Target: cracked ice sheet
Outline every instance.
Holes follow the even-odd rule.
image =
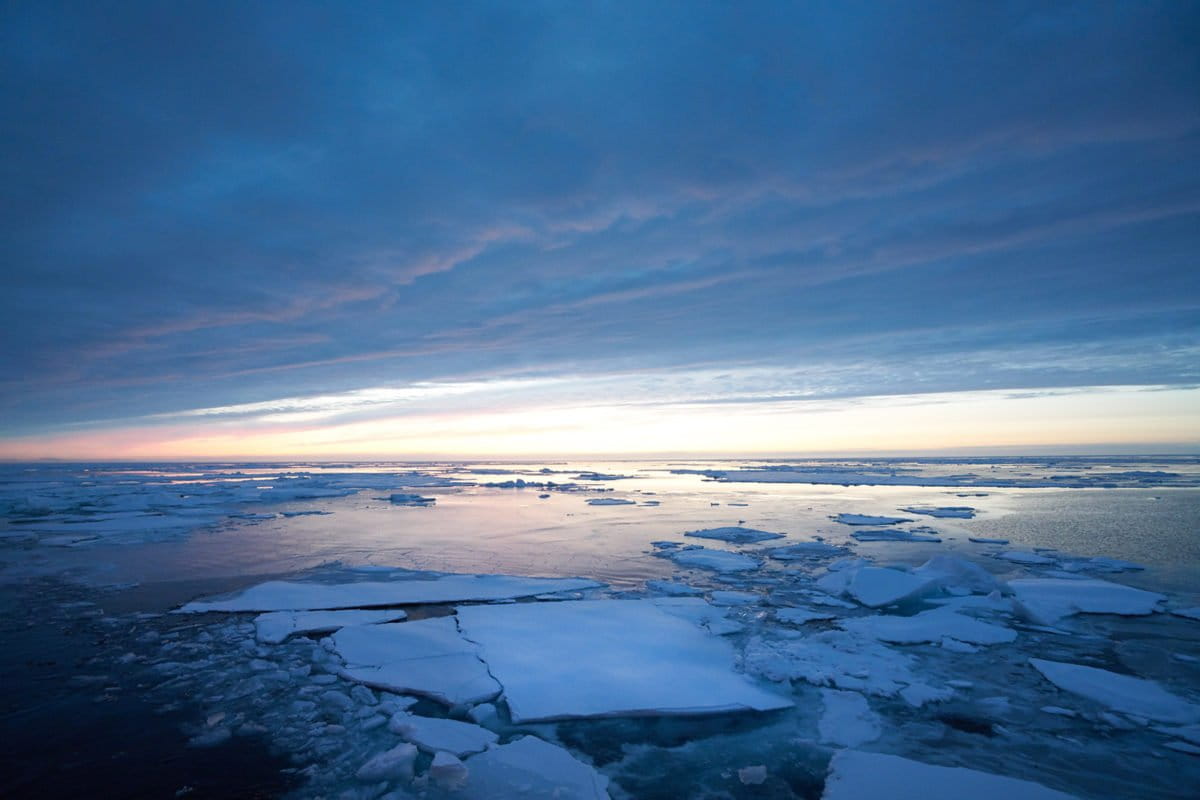
[[[309,610],[352,608],[431,603],[441,603],[513,599],[541,594],[595,588],[604,585],[594,581],[578,578],[537,578],[497,575],[448,574],[426,579],[406,579],[383,582],[366,582],[342,584],[326,584],[273,581],[253,586],[228,599],[194,601],[180,608],[179,613]]]
[[[599,600],[556,603],[464,607],[457,610],[464,635],[481,646],[481,655],[503,687],[515,723],[583,717],[695,714],[787,708],[792,701],[757,687],[749,678],[734,672],[734,650],[730,644],[663,609],[652,600]]]
[[[1008,581],[1015,596],[1018,610],[1040,625],[1053,625],[1062,618],[1081,613],[1110,614],[1140,616],[1154,613],[1166,596],[1099,579],[1029,578]]]
[[[1073,800],[1073,796],[1024,780],[958,767],[936,766],[891,755],[850,750],[841,750],[833,756],[822,800],[864,800],[868,798],[886,798],[892,800],[1007,800],[1014,797],[1023,800]]]
[[[332,636],[336,651],[345,662],[344,677],[370,685],[400,692],[425,695],[448,705],[483,702],[497,696],[501,689],[480,659],[475,645],[463,639],[452,616],[408,622],[343,628]]]
[[[1200,707],[1169,692],[1153,681],[1082,665],[1031,658],[1028,662],[1049,681],[1062,690],[1091,699],[1113,710],[1162,722],[1185,724],[1200,722]]]
[[[404,611],[394,610],[377,611],[362,610],[293,612],[285,611],[264,613],[255,618],[256,638],[259,642],[277,645],[293,635],[313,633],[329,633],[348,626],[374,624],[404,620],[407,616]]]

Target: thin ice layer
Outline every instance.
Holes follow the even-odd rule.
[[[503,687],[514,722],[586,717],[687,714],[776,709],[792,706],[791,701],[762,689],[734,670],[734,649],[729,643],[698,628],[694,623],[667,612],[651,600],[602,600],[555,603],[464,607],[457,610],[464,635],[480,644],[481,655]]]
[[[785,537],[785,534],[765,531],[738,526],[728,526],[688,531],[684,535],[689,537],[713,539],[734,543],[756,543]]]
[[[181,613],[341,609],[427,603],[441,603],[511,599],[547,593],[595,588],[603,585],[594,581],[578,578],[538,578],[498,575],[448,574],[431,578],[340,584],[323,584],[274,581],[256,585],[226,600],[202,600],[189,603],[180,609]]]
[[[425,695],[448,705],[483,702],[499,695],[500,688],[479,657],[476,646],[462,638],[452,617],[442,617],[411,622],[344,628],[332,636],[336,651],[345,663],[344,676],[363,683],[400,692]]]
[[[833,756],[822,800],[865,800],[869,798],[886,798],[890,800],[1049,800],[1072,800],[1072,796],[1029,781],[958,767],[937,766],[886,754],[843,750]]]

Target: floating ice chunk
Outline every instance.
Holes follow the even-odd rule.
[[[844,555],[851,552],[846,548],[817,541],[811,541],[781,547],[777,547],[766,550],[766,555],[773,559],[784,561],[791,561],[824,558]]]
[[[525,737],[492,749],[469,759],[467,763],[469,774],[466,784],[455,796],[470,800],[608,800],[608,778],[572,756],[568,751],[532,736]]]
[[[756,637],[747,644],[743,659],[746,671],[774,681],[801,679],[814,685],[856,690],[882,696],[895,696],[907,685],[919,682],[913,670],[915,659],[869,639],[843,631],[825,631],[811,636],[774,640]]]
[[[889,525],[912,521],[911,519],[898,517],[865,515],[849,513],[840,513],[830,518],[837,522],[848,525]]]
[[[1143,565],[1119,559],[1104,557],[1093,557],[1091,558],[1072,559],[1062,562],[1061,568],[1069,572],[1088,571],[1114,573],[1132,571],[1140,571],[1146,569]]]
[[[652,580],[647,580],[646,585],[647,589],[654,592],[670,596],[699,596],[705,593],[703,589],[674,581]]]
[[[880,529],[878,530],[863,530],[851,532],[851,537],[859,541],[870,542],[882,541],[939,543],[943,540],[938,536],[901,529]]]
[[[853,747],[878,739],[882,732],[881,719],[870,708],[865,697],[859,692],[828,689],[822,689],[821,693],[823,705],[823,709],[818,725],[819,736],[822,743],[833,744],[842,747]]]
[[[918,596],[930,587],[930,581],[920,576],[894,569],[868,566],[855,570],[845,591],[863,605],[874,608],[890,605]]]
[[[913,644],[927,642],[937,642],[946,637],[963,642],[981,645],[990,645],[1015,641],[1017,633],[1011,629],[988,623],[945,609],[936,609],[911,616],[878,615],[841,620],[839,624],[843,629],[865,635],[886,642],[898,644]]]
[[[1176,608],[1170,609],[1170,613],[1177,616],[1200,621],[1200,606],[1195,607],[1185,608]]]
[[[430,497],[425,497],[419,494],[397,493],[393,493],[388,498],[391,503],[395,505],[424,507],[432,505],[436,503],[436,498]]]
[[[766,781],[768,771],[766,765],[753,765],[748,767],[739,768],[738,773],[739,782],[744,785],[760,785]]]
[[[937,766],[882,753],[870,753],[852,750],[841,750],[834,754],[821,800],[866,800],[870,798],[885,798],[891,800],[1004,800],[1011,797],[1026,800],[1073,800],[1072,796],[1029,781],[958,767]]]
[[[736,572],[757,569],[760,565],[757,560],[746,555],[720,550],[713,550],[700,547],[672,551],[668,554],[671,559],[682,566],[703,568],[721,572]]]
[[[593,506],[635,505],[635,501],[627,499],[602,497],[603,498],[590,498],[586,500],[587,504]]]
[[[1016,563],[1028,565],[1046,565],[1058,563],[1056,559],[1033,552],[1029,551],[1006,551],[996,555],[996,558]]]
[[[1058,688],[1093,700],[1113,710],[1162,722],[1188,724],[1200,722],[1200,707],[1169,692],[1153,681],[1082,665],[1031,658],[1028,662]]]
[[[785,537],[785,534],[765,531],[737,526],[730,526],[689,531],[684,536],[720,540],[733,543],[756,543]]]
[[[580,717],[708,713],[785,708],[792,702],[755,686],[749,679],[733,671],[734,653],[731,644],[668,612],[652,600],[603,600],[540,604],[460,607],[457,614],[465,635],[478,644],[491,672],[502,683],[514,723]],[[682,597],[672,602],[685,605],[690,599]]]
[[[535,578],[498,575],[449,574],[428,578],[342,584],[325,584],[273,581],[253,586],[226,600],[202,600],[189,603],[180,609],[180,613],[303,610],[337,609],[363,607],[378,607],[411,604],[498,600],[533,596],[546,593],[594,588],[603,585],[594,581],[578,578]]]
[[[828,620],[836,618],[835,614],[823,613],[801,608],[779,608],[774,613],[776,619],[782,622],[798,625],[813,621]]]
[[[406,782],[413,777],[414,764],[417,757],[417,748],[410,744],[404,743],[376,755],[361,766],[355,776],[361,781],[371,783],[396,780]]]
[[[428,696],[447,705],[469,704],[490,700],[499,694],[500,688],[478,656],[476,646],[462,638],[452,617],[441,617],[410,622],[343,628],[332,636],[335,650],[345,661],[344,676],[369,685]]]
[[[713,605],[720,606],[737,606],[758,604],[763,597],[755,593],[736,591],[718,590],[711,593],[710,600]]]
[[[976,509],[964,506],[930,507],[926,506],[912,506],[899,509],[904,512],[929,516],[937,518],[955,518],[970,519],[975,517],[976,513]]]
[[[1004,588],[1002,583],[979,565],[961,558],[945,554],[939,554],[934,556],[919,567],[913,570],[913,574],[920,576],[947,590],[962,590],[980,594],[987,594]]]
[[[389,724],[389,729],[422,750],[431,753],[445,751],[461,758],[470,754],[481,752],[498,741],[498,735],[478,725],[455,720],[425,717],[401,712],[394,717]]]
[[[458,757],[446,752],[439,752],[434,755],[428,774],[430,778],[436,786],[446,791],[454,791],[460,789],[466,784],[469,774],[468,769]]]
[[[1011,580],[1009,585],[1015,595],[1017,610],[1036,624],[1053,625],[1062,618],[1080,613],[1114,614],[1132,616],[1148,615],[1158,610],[1158,605],[1166,599],[1164,595],[1098,579],[1031,578]]]
[[[910,706],[918,708],[929,702],[944,702],[951,699],[954,695],[954,690],[950,687],[935,687],[919,683],[913,683],[900,690],[899,694]]]
[[[328,633],[350,625],[363,625],[397,621],[406,619],[406,612],[398,610],[345,610],[339,611],[295,612],[285,611],[264,613],[255,618],[256,638],[261,643],[278,644],[293,635],[315,633]]]
[[[1010,540],[1001,538],[975,537],[967,537],[970,542],[981,544],[988,544],[1005,545],[1009,544]]]

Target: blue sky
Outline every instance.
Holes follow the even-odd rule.
[[[189,454],[180,442],[212,430],[308,432],[387,419],[390,432],[457,413],[463,437],[473,414],[551,414],[584,407],[681,409],[753,414],[918,397],[1125,397],[1122,413],[1155,407],[1149,395],[1177,397],[1179,411],[1143,426],[1155,442],[1197,442],[1200,423],[1186,408],[1200,377],[1200,9],[1193,3],[228,3],[7,3],[0,28],[0,91],[4,93],[3,338],[0,344],[0,455],[72,455],[72,436],[105,434],[107,446],[172,439],[176,446],[128,453]],[[1105,431],[1113,418],[1060,441],[1125,442],[1129,431]],[[582,416],[579,425],[618,425],[620,416]],[[972,444],[1006,441],[981,429]]]

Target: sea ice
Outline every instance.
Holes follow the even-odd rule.
[[[704,589],[687,585],[676,581],[652,580],[647,580],[646,585],[648,590],[654,592],[670,596],[699,596],[704,594]]]
[[[255,618],[256,639],[260,642],[277,645],[293,635],[332,632],[347,626],[373,624],[406,620],[406,612],[398,610],[344,610],[338,611],[294,612],[286,611],[264,613]]]
[[[845,590],[848,594],[863,605],[874,608],[890,605],[920,595],[930,587],[930,581],[920,576],[894,569],[868,566],[854,571]]]
[[[436,786],[446,791],[452,792],[462,788],[467,782],[469,775],[469,771],[459,758],[447,752],[439,752],[434,755],[428,773],[430,778]]]
[[[1166,599],[1164,595],[1098,579],[1028,578],[1009,581],[1009,585],[1015,595],[1017,610],[1037,624],[1053,626],[1059,619],[1079,613],[1112,614],[1131,616],[1148,615],[1158,610],[1158,605]]]
[[[447,705],[478,703],[492,699],[502,690],[478,656],[478,648],[461,637],[453,617],[441,617],[409,622],[343,628],[332,636],[335,651],[345,662],[344,677],[373,686],[428,696]],[[547,608],[562,604],[547,604]]]
[[[977,510],[971,507],[959,506],[937,507],[914,507],[904,507],[899,510],[904,512],[929,516],[937,518],[955,518],[970,519],[975,517]]]
[[[601,498],[590,498],[586,500],[587,504],[593,506],[635,505],[635,501],[621,498],[615,498],[603,497]]]
[[[756,593],[724,590],[717,590],[710,593],[710,600],[713,605],[720,606],[734,606],[753,605],[761,602],[762,596]]]
[[[1200,606],[1195,607],[1185,608],[1174,608],[1170,610],[1170,613],[1177,616],[1200,621]]]
[[[1169,692],[1153,681],[1082,665],[1031,658],[1028,662],[1048,680],[1061,689],[1093,700],[1115,711],[1168,723],[1187,724],[1200,722],[1200,707]]]
[[[871,542],[885,541],[906,542],[918,542],[939,543],[943,540],[938,536],[901,529],[879,529],[877,530],[866,530],[854,531],[849,535],[858,541]]]
[[[425,497],[419,494],[399,493],[393,493],[388,498],[391,503],[395,505],[425,507],[436,503],[436,498],[430,497]]]
[[[937,642],[945,638],[978,645],[990,645],[1010,642],[1016,640],[1016,632],[1010,629],[981,621],[947,609],[936,609],[909,616],[876,615],[842,620],[838,623],[843,629],[865,635],[886,642],[898,644],[914,644],[926,642]]]
[[[402,712],[391,719],[389,729],[422,750],[431,753],[445,751],[460,758],[483,751],[499,740],[497,734],[478,725],[455,720],[425,717]]]
[[[1028,565],[1047,565],[1056,563],[1057,559],[1053,558],[1029,551],[1006,551],[996,555],[997,558],[1016,563]]]
[[[568,751],[532,736],[525,737],[492,749],[467,760],[468,778],[466,784],[455,796],[468,800],[608,800],[608,779],[593,768],[576,759]]]
[[[791,706],[791,701],[756,687],[749,679],[733,671],[734,655],[732,645],[659,607],[654,600],[601,600],[556,603],[461,607],[457,612],[465,636],[478,644],[492,674],[502,683],[514,723],[578,717],[686,714],[775,709]]]
[[[578,578],[536,578],[496,575],[449,574],[428,578],[405,579],[385,582],[366,582],[342,584],[323,584],[274,581],[256,585],[224,600],[203,600],[191,602],[179,609],[180,613],[309,610],[378,607],[410,604],[500,600],[534,596],[538,594],[594,588],[603,585],[594,581]]]
[[[881,719],[870,708],[865,697],[859,692],[830,689],[821,689],[823,710],[817,726],[821,743],[831,744],[843,747],[853,747],[878,739],[882,732]]]
[[[870,753],[846,749],[834,753],[822,800],[867,800],[871,798],[885,798],[891,800],[1008,800],[1013,797],[1022,800],[1073,800],[1072,796],[1029,781],[958,767],[937,766],[882,753]]]
[[[417,755],[417,748],[411,744],[403,743],[375,756],[362,765],[356,773],[356,777],[361,781],[371,783],[394,780],[407,781],[412,778],[414,766]]]
[[[811,621],[818,621],[834,619],[837,615],[813,611],[802,608],[780,608],[775,610],[774,614],[776,619],[782,622],[797,625],[804,624]]]
[[[971,561],[946,554],[938,554],[913,570],[913,574],[927,579],[950,592],[965,592],[985,594],[1004,589],[1004,585],[986,570]]]
[[[737,526],[730,526],[689,531],[684,536],[720,540],[733,543],[756,543],[785,537],[785,534],[765,531]]]
[[[767,556],[773,559],[784,561],[792,561],[825,558],[845,555],[851,552],[846,548],[817,541],[810,541],[780,547],[770,548],[765,551]]]
[[[1010,543],[1010,539],[979,537],[968,537],[968,540],[973,543],[986,544],[1006,545]]]
[[[830,518],[835,521],[843,524],[856,526],[885,525],[897,524],[912,521],[908,518],[884,516],[877,516],[847,513],[840,513]]]
[[[736,572],[757,569],[760,565],[757,560],[746,555],[725,551],[695,547],[672,551],[667,555],[678,564],[689,567],[694,567],[713,570],[719,572]]]

